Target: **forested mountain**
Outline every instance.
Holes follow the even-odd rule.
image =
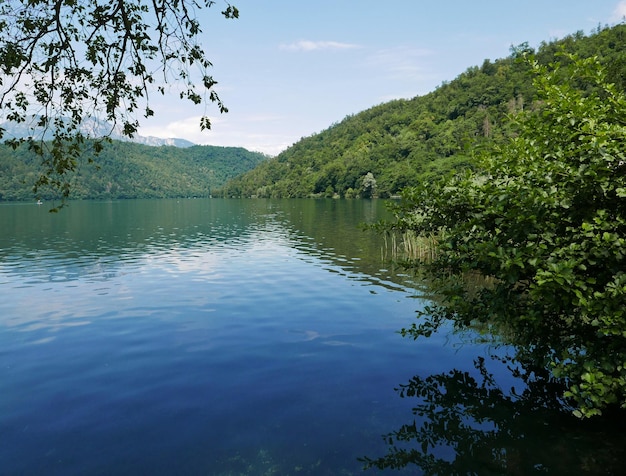
[[[208,146],[196,146],[184,148],[169,146],[154,147],[127,142],[114,141],[106,144],[97,159],[97,163],[81,163],[71,178],[71,198],[80,199],[154,198],[177,197],[208,197],[214,188],[223,186],[226,181],[253,168],[266,159],[264,155],[241,148]],[[0,201],[17,200],[32,200],[34,196],[32,187],[40,172],[40,158],[29,152],[25,146],[15,150],[3,144],[0,148]],[[55,193],[41,188],[38,192],[42,199],[55,198]]]
[[[626,83],[626,24],[609,28],[599,28],[589,35],[579,32],[556,41],[542,43],[535,52],[525,44],[512,49],[510,57],[493,61],[485,60],[482,65],[471,67],[452,81],[445,83],[429,94],[408,100],[397,100],[382,104],[349,117],[319,133],[303,139],[276,157],[262,163],[254,169],[228,182],[221,192],[224,196],[293,197],[347,197],[376,195],[386,197],[396,194],[406,186],[441,175],[453,169],[472,166],[472,151],[489,142],[501,140],[510,134],[508,116],[532,105],[536,98],[526,64],[518,60],[521,53],[533,52],[540,63],[559,61],[557,53],[560,49],[586,57],[597,55],[608,68],[611,79],[622,89]]]

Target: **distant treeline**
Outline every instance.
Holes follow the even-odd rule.
[[[251,197],[349,197],[374,195],[388,197],[398,193],[407,186],[445,174],[452,170],[473,166],[472,151],[483,144],[500,141],[512,133],[507,116],[526,108],[532,108],[537,98],[525,63],[516,60],[524,53],[534,53],[539,62],[544,64],[562,60],[558,53],[562,49],[583,57],[598,56],[619,88],[624,89],[626,82],[626,24],[613,27],[598,28],[589,35],[579,32],[556,41],[542,43],[535,51],[526,44],[512,47],[510,57],[493,61],[486,59],[481,66],[472,66],[452,81],[445,83],[429,94],[408,100],[397,100],[382,104],[349,117],[319,133],[301,140],[279,155],[260,164],[254,169],[228,182],[220,192],[223,196]]]
[[[85,155],[85,160],[79,164],[70,178],[72,199],[116,199],[141,198],[209,197],[215,188],[223,186],[226,181],[253,168],[266,159],[264,155],[241,148],[209,146],[195,146],[187,148],[168,146],[154,147],[127,142],[113,141],[106,144],[94,162],[89,162],[89,151]],[[34,200],[33,185],[41,172],[40,159],[23,146],[16,150],[4,145],[0,145],[0,201]],[[38,190],[37,197],[46,200],[55,198],[57,193],[43,187]]]

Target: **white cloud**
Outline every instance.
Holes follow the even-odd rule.
[[[162,138],[182,138],[199,145],[211,145],[229,147],[242,147],[252,151],[256,151],[271,155],[276,155],[294,143],[299,136],[294,132],[284,131],[280,133],[275,133],[272,128],[263,128],[262,124],[266,124],[282,119],[278,116],[266,115],[255,115],[237,118],[231,117],[211,117],[212,128],[207,131],[201,131],[199,125],[200,116],[194,116],[160,125],[143,126],[138,132],[143,136],[152,136]]]
[[[143,136],[151,136],[165,138],[182,138],[196,142],[196,139],[205,135],[207,133],[200,130],[200,116],[192,116],[179,120],[170,122],[165,125],[143,126],[139,129],[139,134]],[[211,122],[213,126],[220,121],[216,118],[211,118]]]
[[[626,1],[620,1],[615,8],[611,17],[611,21],[614,22],[619,22],[623,21],[626,16]]]
[[[433,56],[432,50],[417,48],[397,47],[378,51],[369,57],[368,62],[370,66],[377,70],[385,72],[387,76],[393,79],[414,80],[420,81],[430,79],[434,76],[431,70],[430,60],[424,59]]]
[[[302,40],[292,43],[279,45],[282,50],[297,51],[303,51],[328,50],[342,50],[359,48],[359,45],[332,41],[321,41]]]

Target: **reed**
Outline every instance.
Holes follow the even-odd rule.
[[[407,230],[402,232],[389,232],[384,235],[384,248],[382,253],[383,259],[389,258],[395,261],[412,261],[431,262],[435,259],[436,255],[437,246],[439,242],[440,236],[435,234],[427,235],[420,235],[411,230]]]
[[[441,236],[433,234],[427,235],[419,235],[412,231],[408,230],[402,234],[402,245],[405,257],[411,260],[418,260],[424,262],[431,262],[435,260],[440,237]]]

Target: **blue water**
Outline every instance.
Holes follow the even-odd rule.
[[[0,450],[1,475],[41,474],[361,474],[360,456],[385,452],[382,434],[403,423],[412,403],[398,398],[393,388],[418,372],[446,370],[453,366],[472,367],[460,340],[446,335],[417,344],[398,335],[397,330],[410,324],[424,301],[409,280],[391,273],[379,255],[382,245],[355,226],[361,221],[372,221],[384,213],[382,205],[359,201],[341,205],[207,200],[74,203],[55,216],[32,204],[0,206]]]
[[[428,287],[391,263],[382,237],[357,225],[389,217],[382,202],[362,200],[205,200],[75,202],[57,214],[49,214],[47,205],[18,204],[0,205],[0,475],[361,475],[367,460],[376,462],[367,474],[482,475],[626,475],[626,442],[621,419],[580,422],[559,405],[560,392],[547,385],[526,384],[510,371],[520,369],[511,361],[498,361],[513,349],[472,330],[454,331],[447,325],[427,339],[402,338],[397,331],[415,322],[415,312],[427,305],[421,290]]]

